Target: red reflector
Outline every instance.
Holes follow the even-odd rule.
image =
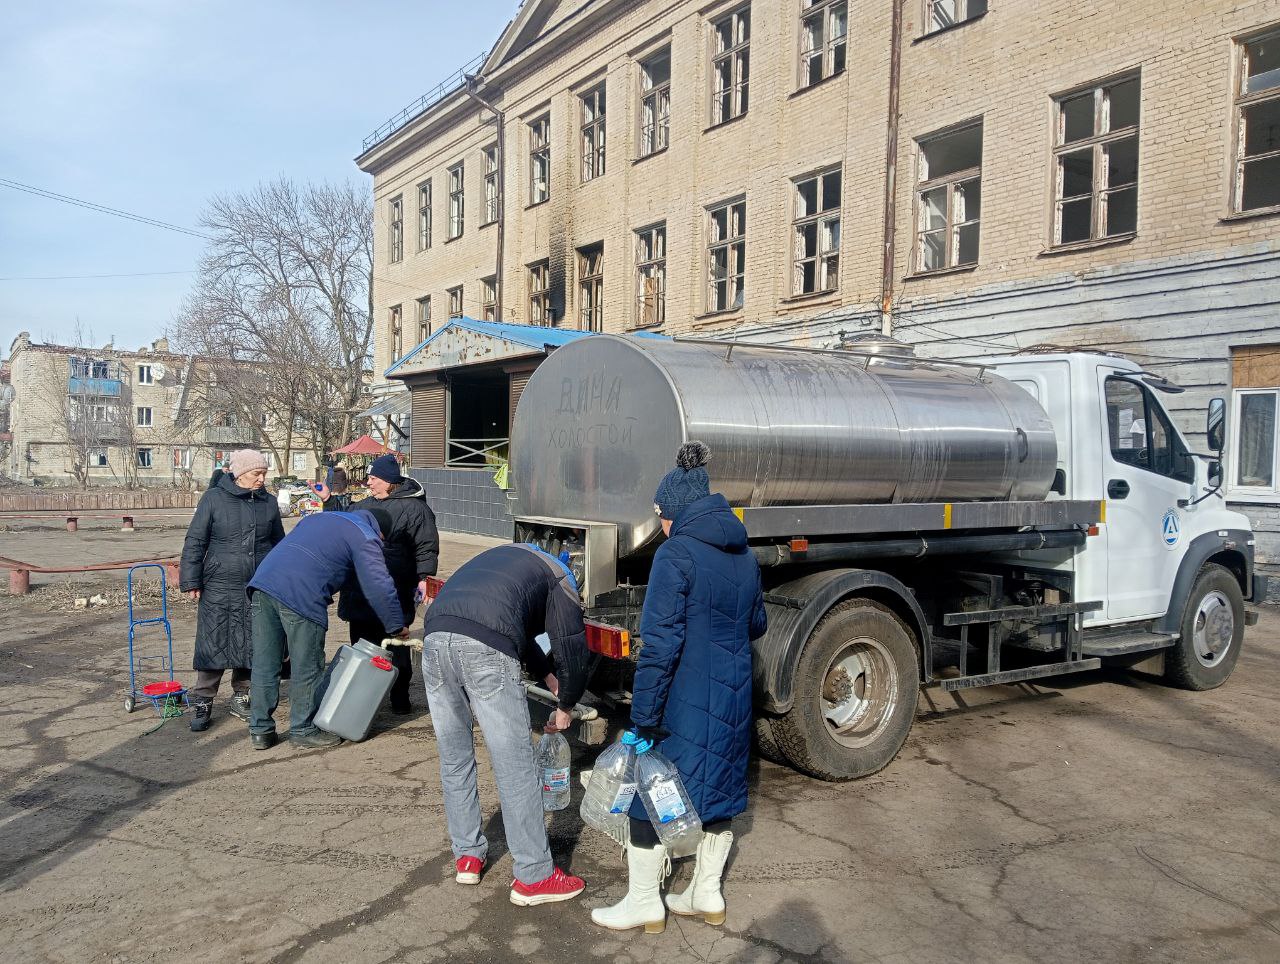
[[[426,597],[433,599],[439,594],[444,584],[444,580],[436,577],[427,577],[425,581],[426,585]]]
[[[802,537],[795,537],[790,540],[790,552],[797,553],[806,552],[809,547],[809,539]]]
[[[587,649],[610,658],[619,659],[628,657],[630,653],[630,636],[627,630],[590,622],[585,624]]]
[[[1088,527],[1087,534],[1089,536],[1098,536],[1100,531],[1098,525],[1095,524]]]
[[[388,671],[392,670],[392,664],[387,658],[380,656],[374,656],[371,660],[372,665],[381,670]]]

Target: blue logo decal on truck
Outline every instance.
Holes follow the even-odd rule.
[[[1165,545],[1171,548],[1177,545],[1180,539],[1180,522],[1175,508],[1169,508],[1164,515],[1162,521],[1162,535]]]

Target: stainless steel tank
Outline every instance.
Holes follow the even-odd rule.
[[[1056,439],[1048,416],[1028,393],[993,373],[911,358],[692,343],[648,337],[598,335],[579,339],[554,351],[529,380],[517,408],[512,440],[512,474],[521,516],[617,523],[620,558],[640,549],[660,531],[652,500],[661,476],[672,468],[679,444],[697,438],[711,446],[711,487],[737,506],[1042,499],[1051,488],[1057,461]]]

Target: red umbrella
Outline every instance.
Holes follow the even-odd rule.
[[[347,445],[334,450],[333,454],[360,455],[376,456],[389,452],[388,448],[374,439],[369,434],[364,434]]]

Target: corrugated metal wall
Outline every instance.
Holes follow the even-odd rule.
[[[445,463],[446,413],[446,384],[434,381],[410,386],[412,401],[411,428],[411,460],[413,468],[434,468],[443,467]]]

